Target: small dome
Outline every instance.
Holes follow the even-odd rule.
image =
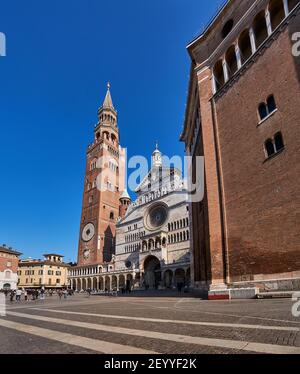
[[[158,142],[156,142],[155,150],[154,150],[152,154],[154,155],[155,154],[161,154],[161,153],[158,148]]]
[[[121,199],[127,199],[131,200],[131,199],[126,189],[125,189],[122,194],[120,198]]]

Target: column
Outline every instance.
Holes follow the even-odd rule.
[[[267,9],[265,11],[265,16],[267,28],[268,34],[269,37],[272,33],[272,27],[270,14],[268,6]]]
[[[240,50],[238,42],[237,42],[235,46],[235,50],[237,62],[238,71],[242,66],[242,63]]]
[[[120,275],[116,276],[117,280],[117,291],[119,291],[119,276]]]
[[[113,290],[112,289],[112,276],[109,276],[109,291]]]
[[[253,28],[251,27],[249,30],[250,41],[251,43],[252,54],[254,54],[256,51],[256,44],[254,32]]]
[[[225,57],[224,56],[222,64],[223,66],[223,70],[225,83],[229,80],[229,76],[227,64]]]
[[[212,86],[213,94],[216,94],[217,90],[217,86],[216,79],[213,73],[212,76]]]
[[[288,0],[283,0],[283,1],[285,16],[286,18],[289,14],[289,11]]]

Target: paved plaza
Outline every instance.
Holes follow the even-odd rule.
[[[268,353],[272,354],[285,353],[300,353],[300,319],[292,316],[292,306],[294,302],[290,299],[222,301],[205,301],[200,299],[175,297],[124,297],[90,296],[83,294],[59,300],[55,295],[44,300],[7,304],[7,315],[0,318],[0,353],[19,353],[39,354],[43,353],[72,354],[82,353],[91,354],[150,354],[161,353],[165,354],[230,353],[238,354],[245,353]]]

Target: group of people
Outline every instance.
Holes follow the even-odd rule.
[[[52,290],[53,289],[45,290],[44,288],[38,289],[27,289],[23,288],[21,289],[19,288],[15,290],[5,290],[3,291],[6,297],[9,297],[10,302],[21,302],[21,300],[24,300],[25,302],[29,301],[40,300],[44,300],[46,296],[53,296],[54,294],[58,295],[59,299],[63,299],[61,298],[67,299],[68,296],[73,296],[74,292],[75,291],[66,289]]]

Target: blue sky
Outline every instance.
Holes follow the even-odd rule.
[[[44,252],[54,251],[65,254],[65,261],[76,261],[85,163],[86,146],[93,140],[93,127],[97,120],[97,110],[104,98],[107,80],[111,82],[111,88],[114,104],[118,111],[122,146],[127,147],[129,155],[151,155],[156,138],[162,152],[167,155],[183,154],[183,145],[178,141],[183,122],[189,71],[189,59],[185,46],[207,23],[222,1],[212,0],[50,0],[5,1],[0,0],[0,31],[5,33],[7,41],[7,57],[0,57],[0,168],[1,172],[0,195],[0,244],[4,243],[23,252],[25,256],[40,257]]]

